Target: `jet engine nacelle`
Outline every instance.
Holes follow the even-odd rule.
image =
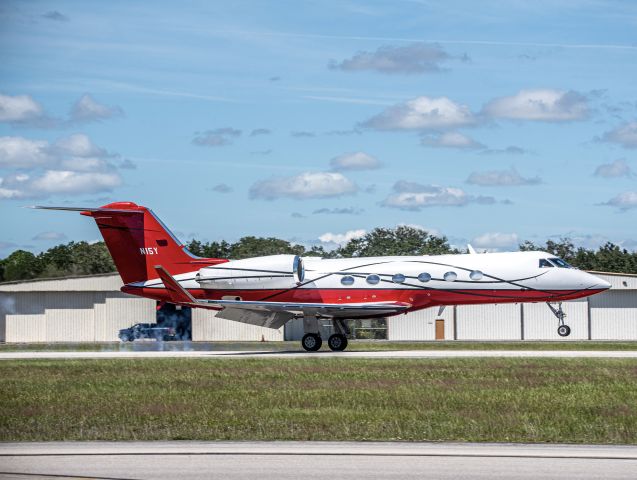
[[[202,288],[209,289],[266,289],[291,288],[304,280],[304,271],[302,259],[296,255],[272,255],[231,261],[200,269],[195,278]]]

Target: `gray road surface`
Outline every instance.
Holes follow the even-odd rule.
[[[467,358],[489,357],[510,358],[637,358],[637,350],[629,351],[598,351],[556,350],[552,351],[528,350],[417,350],[393,351],[350,351],[340,352],[322,351],[313,353],[300,351],[277,352],[253,351],[93,351],[69,352],[59,351],[40,351],[0,352],[0,360],[14,359],[74,359],[173,358],[334,358]]]
[[[637,446],[553,445],[429,443],[355,442],[53,442],[49,443],[0,443],[0,479],[90,478],[131,479],[254,479],[265,480],[302,478],[311,480],[320,478],[341,479],[420,479],[425,478],[448,479],[598,479],[635,479],[637,475]]]

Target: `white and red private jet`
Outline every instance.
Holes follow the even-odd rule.
[[[293,318],[303,318],[305,333],[301,344],[306,351],[317,351],[322,344],[319,328],[319,319],[331,319],[336,333],[328,338],[330,350],[341,351],[347,347],[347,320],[392,316],[426,308],[456,305],[532,302],[546,302],[558,319],[558,335],[569,336],[570,328],[565,324],[561,301],[594,295],[611,287],[609,283],[591,274],[574,268],[563,260],[545,252],[473,253],[466,254],[328,259],[290,255],[276,255],[237,260],[195,257],[185,248],[150,209],[131,202],[116,202],[97,208],[76,208],[39,206],[34,208],[76,211],[95,220],[124,283],[121,290],[126,293],[184,306],[217,310],[216,317],[277,329]]]

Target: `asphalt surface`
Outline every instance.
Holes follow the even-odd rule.
[[[302,478],[311,480],[320,478],[343,479],[420,479],[425,478],[448,479],[551,479],[635,479],[637,472],[637,446],[517,444],[406,443],[394,442],[53,442],[49,443],[0,443],[0,479],[98,478],[103,479],[254,479],[265,480]]]
[[[256,351],[252,350],[238,351],[130,351],[66,351],[30,351],[0,352],[0,360],[41,359],[109,359],[152,358],[300,358],[475,358],[488,357],[511,358],[637,358],[637,350],[629,351],[600,351],[556,350],[552,351],[528,350],[436,350],[368,351],[335,352],[327,351],[312,352],[296,351]]]

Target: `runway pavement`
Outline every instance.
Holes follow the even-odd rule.
[[[343,479],[417,479],[425,478],[448,479],[535,479],[539,478],[580,479],[634,479],[637,471],[637,446],[556,445],[540,444],[486,444],[375,442],[185,442],[63,442],[41,443],[0,443],[0,479],[96,478],[107,479],[254,479],[265,480],[302,478],[311,480],[320,478]]]
[[[142,358],[224,358],[228,359],[249,358],[315,358],[319,359],[332,358],[475,358],[488,357],[511,358],[637,358],[637,350],[629,351],[617,350],[613,351],[553,350],[414,350],[394,351],[349,351],[341,352],[321,351],[317,352],[291,351],[144,351],[127,351],[34,351],[0,352],[0,360],[41,359],[119,359]]]

